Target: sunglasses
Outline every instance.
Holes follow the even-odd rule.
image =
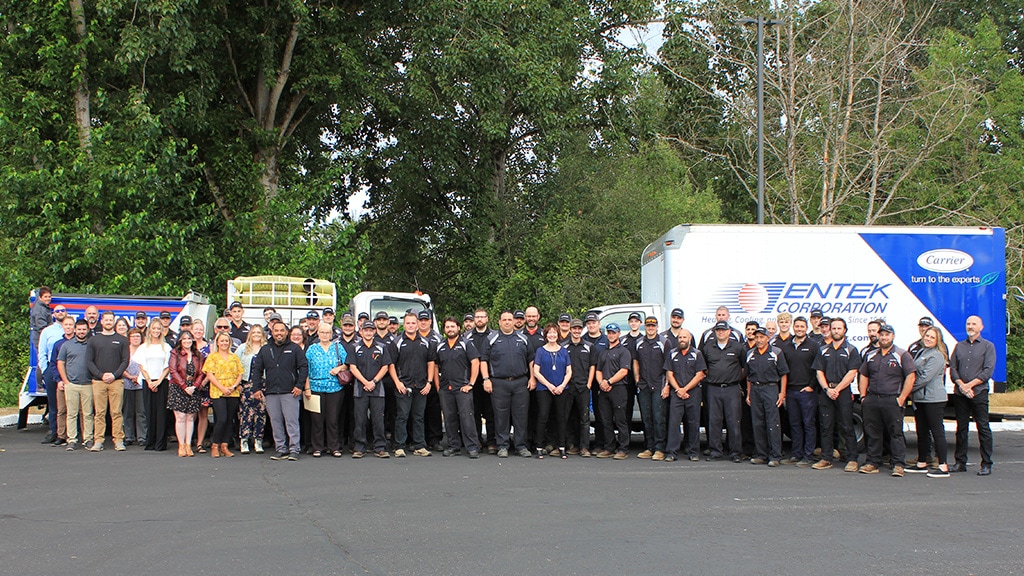
[[[215,325],[215,329],[222,329],[226,330],[229,329],[229,326],[225,325]]]

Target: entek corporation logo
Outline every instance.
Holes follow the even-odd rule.
[[[733,312],[741,311],[750,314],[770,313],[780,297],[786,285],[786,282],[770,283],[743,283],[727,284],[719,286],[709,299],[707,308],[701,312],[712,315],[719,306],[726,306]]]

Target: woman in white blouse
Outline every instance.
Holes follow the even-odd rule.
[[[171,348],[164,339],[164,328],[160,322],[153,322],[148,326],[143,343],[132,356],[131,360],[140,365],[140,378],[143,383],[143,394],[147,427],[145,439],[145,450],[165,451],[167,447],[167,426],[166,407],[168,391],[168,365]]]

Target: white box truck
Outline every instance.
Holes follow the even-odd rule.
[[[968,315],[979,315],[984,321],[983,336],[995,344],[998,358],[991,384],[995,392],[1006,389],[1006,274],[1004,229],[981,227],[888,227],[753,225],[677,225],[646,247],[641,259],[641,300],[661,304],[666,311],[680,306],[686,314],[685,326],[696,335],[713,325],[717,307],[729,307],[732,324],[739,328],[752,319],[762,324],[782,312],[808,316],[812,309],[821,309],[825,316],[845,318],[850,341],[861,348],[867,343],[866,324],[873,319],[883,319],[894,327],[897,346],[905,347],[919,338],[918,319],[929,315],[946,334],[947,347],[966,337],[965,322]]]

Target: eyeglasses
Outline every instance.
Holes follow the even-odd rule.
[[[228,330],[229,328],[229,326],[225,325],[215,325],[215,329],[221,329]]]

